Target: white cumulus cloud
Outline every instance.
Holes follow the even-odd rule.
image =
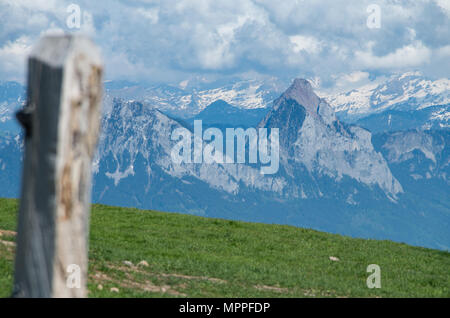
[[[388,54],[381,56],[374,55],[371,48],[366,51],[359,51],[355,52],[356,62],[362,66],[367,68],[378,69],[399,69],[409,67],[415,67],[430,62],[431,50],[425,46],[420,42],[414,42],[416,43],[404,46]]]

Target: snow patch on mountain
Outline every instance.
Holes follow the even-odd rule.
[[[348,92],[329,95],[325,98],[335,110],[339,117],[350,120],[350,121],[364,117],[374,113],[378,113],[388,109],[396,108],[409,110],[426,108],[435,105],[450,104],[450,80],[445,78],[433,81],[422,76],[415,72],[392,76],[386,83],[366,85]]]
[[[245,109],[255,109],[268,107],[275,98],[280,94],[283,87],[276,79],[270,80],[242,80],[219,86],[220,87],[199,86],[187,87],[188,85],[177,86],[165,85],[154,85],[148,86],[135,84],[117,87],[111,84],[111,88],[106,87],[105,98],[110,101],[114,98],[120,98],[126,100],[138,100],[151,107],[156,108],[165,112],[170,112],[185,118],[190,117],[198,113],[217,100],[223,100],[233,106]]]

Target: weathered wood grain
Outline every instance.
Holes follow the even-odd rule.
[[[94,154],[99,132],[103,66],[98,49],[90,40],[82,36],[48,36],[41,39],[33,50],[28,62],[28,81],[27,104],[24,110],[17,115],[26,130],[24,159],[15,266],[14,297],[83,297],[87,295],[86,286],[87,282],[89,217],[91,182],[91,164]],[[66,283],[70,274],[66,271],[71,264],[77,265],[81,270],[81,288],[70,288]]]

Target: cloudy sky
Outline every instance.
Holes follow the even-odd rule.
[[[406,71],[419,71],[431,78],[448,77],[450,68],[450,0],[371,0],[367,1],[315,0],[183,0],[77,1],[29,0],[0,0],[0,80],[24,80],[26,57],[36,40],[44,34],[63,32],[83,32],[91,36],[101,47],[105,61],[107,79],[124,79],[136,81],[178,83],[188,79],[198,79],[279,77],[283,78],[302,77],[314,79],[323,89],[362,83]],[[80,29],[77,28],[74,7],[80,9]]]

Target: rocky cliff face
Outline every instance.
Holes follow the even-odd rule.
[[[434,131],[428,130],[407,130],[409,131],[391,132],[378,135],[373,139],[376,146],[384,156],[395,173],[399,174],[399,177],[403,178],[402,182],[408,184],[413,181],[439,180],[450,186],[450,130],[438,130]]]
[[[296,79],[284,94],[274,102],[274,106],[261,123],[260,126],[269,127],[280,127],[280,143],[282,147],[282,161],[285,166],[289,166],[289,170],[295,169],[294,165],[304,165],[310,174],[326,175],[339,182],[343,176],[347,176],[361,183],[372,186],[378,186],[393,198],[403,190],[400,183],[393,177],[389,168],[382,155],[374,150],[371,140],[371,132],[356,126],[348,126],[341,123],[336,117],[333,110],[324,99],[319,98],[314,92],[309,82],[301,79]]]
[[[171,139],[172,132],[177,128],[183,127],[181,123],[168,117],[156,109],[148,108],[137,102],[124,102],[116,101],[112,110],[103,120],[103,132],[95,167],[103,166],[104,175],[114,183],[107,188],[118,187],[122,179],[138,177],[147,179],[144,190],[159,182],[153,176],[153,170],[159,170],[168,176],[179,179],[193,178],[207,184],[210,188],[237,195],[250,190],[254,192],[265,191],[286,199],[304,198],[309,197],[313,198],[333,196],[333,187],[339,188],[341,180],[346,176],[356,183],[371,187],[378,187],[390,198],[395,199],[397,194],[402,191],[401,185],[392,175],[387,164],[382,155],[373,149],[370,132],[355,126],[346,126],[337,119],[331,107],[316,95],[308,81],[297,79],[274,103],[273,108],[260,123],[259,127],[279,128],[281,170],[274,175],[261,175],[257,167],[249,164],[191,163],[174,164],[171,160],[170,153],[175,144]],[[317,180],[324,176],[330,177],[335,186],[320,187]],[[145,170],[136,172],[136,158],[144,161]]]
[[[113,181],[116,188],[122,179],[137,177],[146,179],[147,183],[145,189],[137,189],[133,191],[148,191],[152,185],[156,185],[162,181],[154,178],[153,171],[158,170],[171,177],[183,180],[189,178],[193,178],[199,181],[207,183],[210,188],[236,194],[241,186],[254,188],[267,191],[280,192],[285,184],[282,178],[269,179],[260,174],[259,169],[247,165],[208,163],[187,163],[175,164],[171,158],[171,152],[176,143],[171,138],[172,132],[178,128],[185,128],[181,123],[166,116],[158,110],[146,107],[140,102],[124,102],[116,100],[112,110],[103,120],[103,130],[99,145],[98,155],[94,164],[96,174],[100,173],[99,166],[103,166],[105,176]],[[136,171],[136,163],[138,159],[144,161],[145,170]],[[207,143],[203,142],[204,147]]]

